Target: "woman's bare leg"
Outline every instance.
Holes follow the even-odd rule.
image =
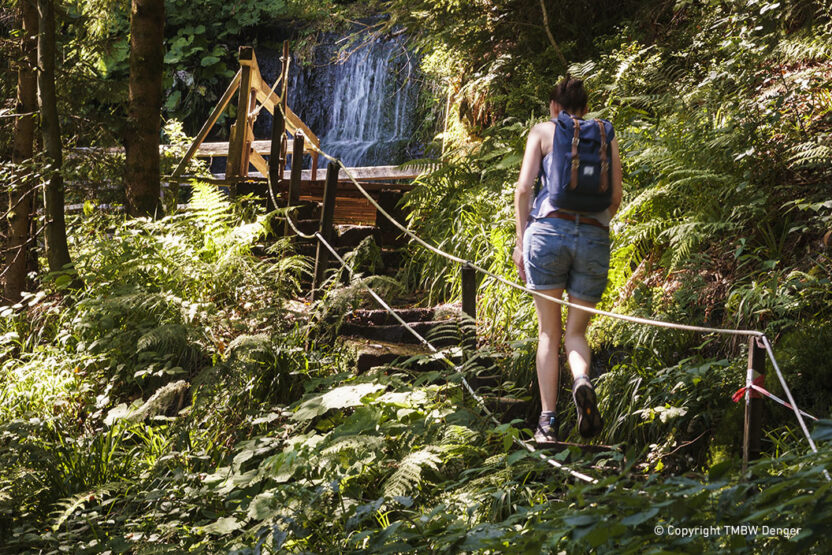
[[[569,308],[567,315],[566,331],[564,340],[567,358],[573,379],[589,375],[591,352],[586,339],[586,331],[592,314],[579,309]],[[569,299],[574,304],[594,308],[596,304],[577,299]]]
[[[562,333],[561,314],[561,306],[557,303],[534,296],[535,306],[538,318],[539,332],[539,338],[536,359],[536,366],[540,392],[542,411],[555,411],[558,397],[559,375],[559,353]],[[545,295],[560,299],[563,293],[563,289],[539,291]]]
[[[595,393],[589,380],[589,374],[591,354],[586,338],[586,330],[592,313],[571,307],[568,311],[565,339],[567,358],[573,377],[573,398],[578,413],[577,418],[578,430],[583,437],[592,437],[601,431],[603,423],[597,404]],[[574,299],[569,299],[575,304],[592,308],[596,304]]]

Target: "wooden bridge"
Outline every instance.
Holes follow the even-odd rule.
[[[272,88],[263,79],[252,47],[241,47],[239,51],[240,68],[174,171],[163,179],[169,182],[186,182],[197,179],[228,187],[233,192],[255,192],[270,198],[269,188],[283,200],[279,203],[290,206],[307,201],[321,201],[324,196],[323,172],[319,171],[320,139],[287,105],[289,56],[288,43],[284,41],[281,72]],[[375,166],[371,167],[341,168],[338,174],[334,219],[338,223],[375,223],[376,210],[355,188],[350,175],[386,207],[394,207],[403,192],[413,188],[413,181],[428,168],[422,167]],[[225,175],[206,178],[186,174],[186,169],[193,158],[210,158],[223,157],[227,159]],[[213,127],[237,94],[237,112],[227,142],[204,142]],[[266,109],[274,118],[271,139],[254,138],[254,124],[261,109]],[[311,169],[303,170],[302,164],[305,153],[311,156]],[[291,170],[284,169],[291,160]]]

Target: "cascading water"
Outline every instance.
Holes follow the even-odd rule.
[[[339,158],[348,166],[362,166],[398,164],[421,155],[421,145],[413,144],[412,139],[415,132],[415,114],[419,91],[416,76],[417,66],[410,53],[406,52],[402,38],[377,39],[357,49],[341,64],[332,61],[338,50],[334,36],[332,42],[322,44],[316,49],[312,66],[301,67],[295,62],[290,67],[288,104],[319,137],[325,151]],[[273,82],[279,70],[279,54],[263,49],[258,52],[258,60],[265,78]],[[268,137],[272,118],[262,119],[256,129],[256,136]]]

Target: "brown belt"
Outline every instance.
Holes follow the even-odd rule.
[[[582,216],[576,213],[561,212],[557,211],[552,211],[543,217],[537,219],[552,218],[558,218],[572,221],[576,221],[581,224],[586,224],[601,228],[608,231],[609,227],[600,223],[597,219]]]

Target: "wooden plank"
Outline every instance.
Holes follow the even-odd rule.
[[[347,170],[358,182],[372,181],[413,180],[425,174],[426,168],[406,168],[402,169],[398,166],[374,166],[370,167],[357,167],[342,169],[339,171],[338,182],[347,182],[351,181],[347,173]],[[301,181],[313,181],[311,170],[303,170]],[[288,178],[287,174],[284,178]]]
[[[196,153],[196,157],[223,157],[228,155],[228,142],[210,142],[208,143],[202,143]],[[271,140],[253,140],[251,144],[251,149],[261,155],[270,155]],[[292,154],[291,145],[287,153]]]
[[[251,172],[248,176],[240,177],[216,177],[208,178],[189,175],[175,176],[165,176],[163,180],[185,184],[195,180],[222,185],[226,185],[244,182],[252,182],[265,183],[269,180],[258,172]],[[411,183],[393,183],[367,182],[361,184],[364,189],[372,194],[383,191],[410,191],[416,186]],[[300,195],[315,194],[321,196],[323,189],[323,182],[318,181],[300,180]],[[357,197],[364,197],[351,182],[339,182],[339,195]],[[278,189],[282,192],[287,191],[286,181],[282,181]],[[289,173],[287,179],[291,179]]]
[[[175,176],[181,175],[191,158],[198,149],[222,113],[226,108],[241,82],[242,70],[238,70],[222,97],[206,120],[187,152],[174,171],[172,175]]]

